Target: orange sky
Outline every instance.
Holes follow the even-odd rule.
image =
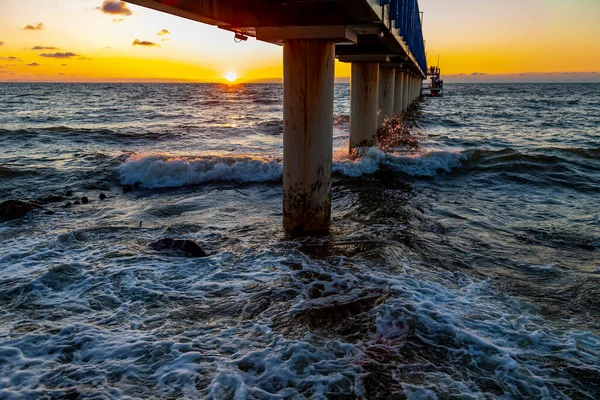
[[[30,80],[39,81],[184,81],[223,82],[226,72],[235,72],[242,82],[282,77],[281,47],[250,39],[242,43],[234,43],[231,32],[131,5],[122,8],[120,14],[109,14],[101,11],[102,0],[0,0],[0,81]],[[436,62],[437,54],[441,55],[443,73],[478,77],[495,74],[547,73],[556,72],[600,73],[600,0],[420,0],[421,9],[424,13],[424,30],[430,62]],[[337,63],[336,77],[349,77],[349,64]]]

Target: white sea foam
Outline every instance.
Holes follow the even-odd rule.
[[[152,155],[138,154],[130,157],[118,167],[123,184],[132,184],[139,182],[144,188],[161,188],[200,184],[208,182],[263,182],[281,179],[283,168],[282,163],[275,159],[244,156],[244,157],[208,156],[194,158],[190,157],[172,157],[165,155]]]
[[[369,148],[362,151],[362,156],[353,161],[346,153],[335,153],[334,158],[333,171],[352,177],[375,173],[379,169],[381,165],[385,165],[411,176],[434,177],[441,171],[449,172],[453,169],[458,168],[462,165],[461,161],[467,159],[466,155],[460,152],[446,151],[429,151],[412,155],[402,155],[386,153],[376,148]]]
[[[283,172],[283,165],[280,159],[267,157],[233,156],[172,157],[164,154],[141,154],[130,155],[118,168],[123,184],[132,184],[139,182],[144,188],[162,188],[201,184],[209,182],[261,182],[280,180]],[[466,157],[463,153],[457,152],[433,151],[415,155],[403,155],[387,154],[376,148],[365,149],[361,157],[354,159],[350,158],[345,148],[334,151],[332,171],[350,177],[356,177],[376,173],[383,164],[412,176],[433,177],[440,171],[448,172],[455,168],[460,167],[462,162]]]

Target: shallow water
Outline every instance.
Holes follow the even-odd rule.
[[[448,85],[443,99],[425,99],[411,115],[422,147],[418,153],[386,153],[372,148],[357,162],[347,158],[349,85],[336,85],[334,148],[333,227],[329,235],[293,238],[281,231],[282,94],[280,85],[163,85],[1,84],[0,89],[0,198],[36,199],[59,194],[65,199],[23,219],[0,224],[0,397],[144,398],[163,397],[254,399],[347,398],[555,398],[592,399],[600,397],[600,109],[596,85]],[[210,255],[202,260],[155,252],[146,243],[162,237],[186,237],[202,243]],[[91,204],[62,208],[63,203],[88,195]],[[137,183],[138,187],[124,194],[120,185]]]

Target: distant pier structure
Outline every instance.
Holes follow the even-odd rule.
[[[289,232],[306,233],[330,229],[331,195],[334,77],[334,60],[351,63],[351,82],[350,151],[360,147],[376,145],[377,128],[385,117],[403,112],[420,97],[422,82],[427,77],[427,67],[421,17],[417,0],[127,0],[127,2],[219,27],[233,32],[236,38],[244,39],[250,36],[262,41],[283,45],[283,64],[284,118],[283,226]]]

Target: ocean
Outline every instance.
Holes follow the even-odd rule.
[[[369,149],[357,161],[348,156],[349,84],[335,86],[332,227],[330,233],[293,238],[282,230],[282,86],[266,84],[208,85],[182,84],[0,84],[0,199],[38,200],[45,208],[0,225],[0,398],[146,399],[151,398],[281,399],[600,399],[600,103],[597,84],[446,84],[444,98],[425,98],[407,117],[417,148]],[[191,238],[203,246],[209,256],[197,258],[154,250],[147,244],[161,238]]]

